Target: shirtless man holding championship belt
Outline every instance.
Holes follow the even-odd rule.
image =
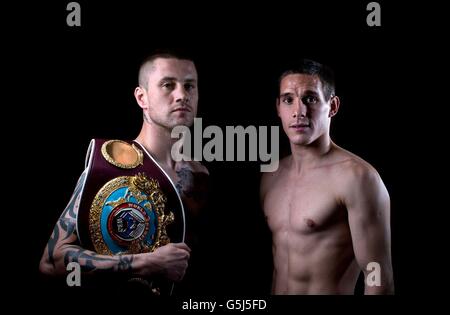
[[[142,64],[139,71],[139,84],[134,93],[137,102],[143,111],[143,125],[140,133],[134,141],[108,140],[93,139],[89,147],[85,170],[81,175],[70,202],[57,222],[43,254],[40,264],[40,271],[48,276],[67,275],[66,266],[73,261],[79,264],[83,275],[88,275],[92,278],[116,275],[126,279],[139,279],[149,284],[154,294],[171,294],[170,286],[154,285],[153,279],[164,279],[168,281],[180,281],[184,277],[190,256],[189,238],[190,230],[186,223],[203,208],[208,176],[208,170],[197,161],[174,161],[171,156],[172,144],[177,140],[171,138],[171,130],[178,125],[190,126],[197,112],[198,98],[196,67],[192,61],[170,53],[150,55]]]

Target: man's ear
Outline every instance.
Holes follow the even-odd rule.
[[[340,100],[338,96],[332,96],[331,98],[330,105],[330,109],[329,116],[330,118],[336,115],[339,109],[340,105]]]
[[[136,100],[138,104],[142,109],[146,109],[148,107],[147,96],[147,91],[143,88],[140,86],[139,86],[135,88],[134,95]]]

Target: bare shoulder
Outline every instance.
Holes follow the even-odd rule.
[[[342,163],[338,163],[339,167],[340,175],[346,178],[351,180],[360,179],[374,179],[380,177],[376,169],[369,163],[360,157],[355,154],[348,151],[340,147],[336,146],[334,150],[335,150],[335,154],[338,160],[342,161]]]
[[[346,150],[336,146],[334,155],[335,154],[337,159],[343,162],[337,163],[338,167],[336,169],[338,181],[342,185],[338,185],[344,195],[363,194],[367,193],[372,194],[380,194],[387,195],[387,191],[379,173],[372,165],[360,157]]]

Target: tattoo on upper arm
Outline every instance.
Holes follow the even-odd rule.
[[[65,217],[67,215],[71,218],[75,219],[76,218],[75,207],[79,201],[81,190],[83,186],[86,175],[86,172],[83,172],[78,181],[76,187],[72,196],[69,202],[69,203],[61,216],[61,217]]]
[[[74,220],[72,220],[65,218],[61,218],[59,221],[60,224],[62,228],[66,233],[66,236],[62,239],[65,240],[71,236],[72,234],[73,236],[76,226],[76,224]]]
[[[55,263],[53,254],[57,241],[59,238],[59,228],[57,223],[54,228],[53,232],[49,240],[47,245],[48,249],[48,258],[51,264],[55,267]]]
[[[80,198],[80,193],[83,186],[84,180],[87,173],[83,172],[78,181],[76,187],[72,196],[66,208],[63,212],[60,218],[56,224],[47,245],[48,253],[48,258],[51,264],[55,267],[54,253],[56,245],[60,237],[65,233],[63,240],[65,240],[75,233],[76,226],[75,221],[76,217],[75,208]]]

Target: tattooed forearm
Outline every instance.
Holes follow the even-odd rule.
[[[83,250],[68,250],[64,256],[64,265],[66,266],[71,262],[81,263],[80,262],[80,258],[82,258],[83,254]],[[95,268],[95,267],[89,259],[86,259],[85,263],[84,264],[80,264],[81,270],[85,272],[89,272],[97,268]]]
[[[118,270],[122,271],[131,272],[132,270],[133,255],[129,255],[125,256],[120,255],[119,258]]]
[[[76,246],[70,246],[66,253],[64,257],[64,263],[66,267],[69,262],[75,262],[79,263],[82,271],[85,272],[106,272],[110,271],[113,272],[117,271],[126,272],[132,272],[133,255],[123,255],[108,257],[109,256],[100,255],[94,252],[86,250]]]

